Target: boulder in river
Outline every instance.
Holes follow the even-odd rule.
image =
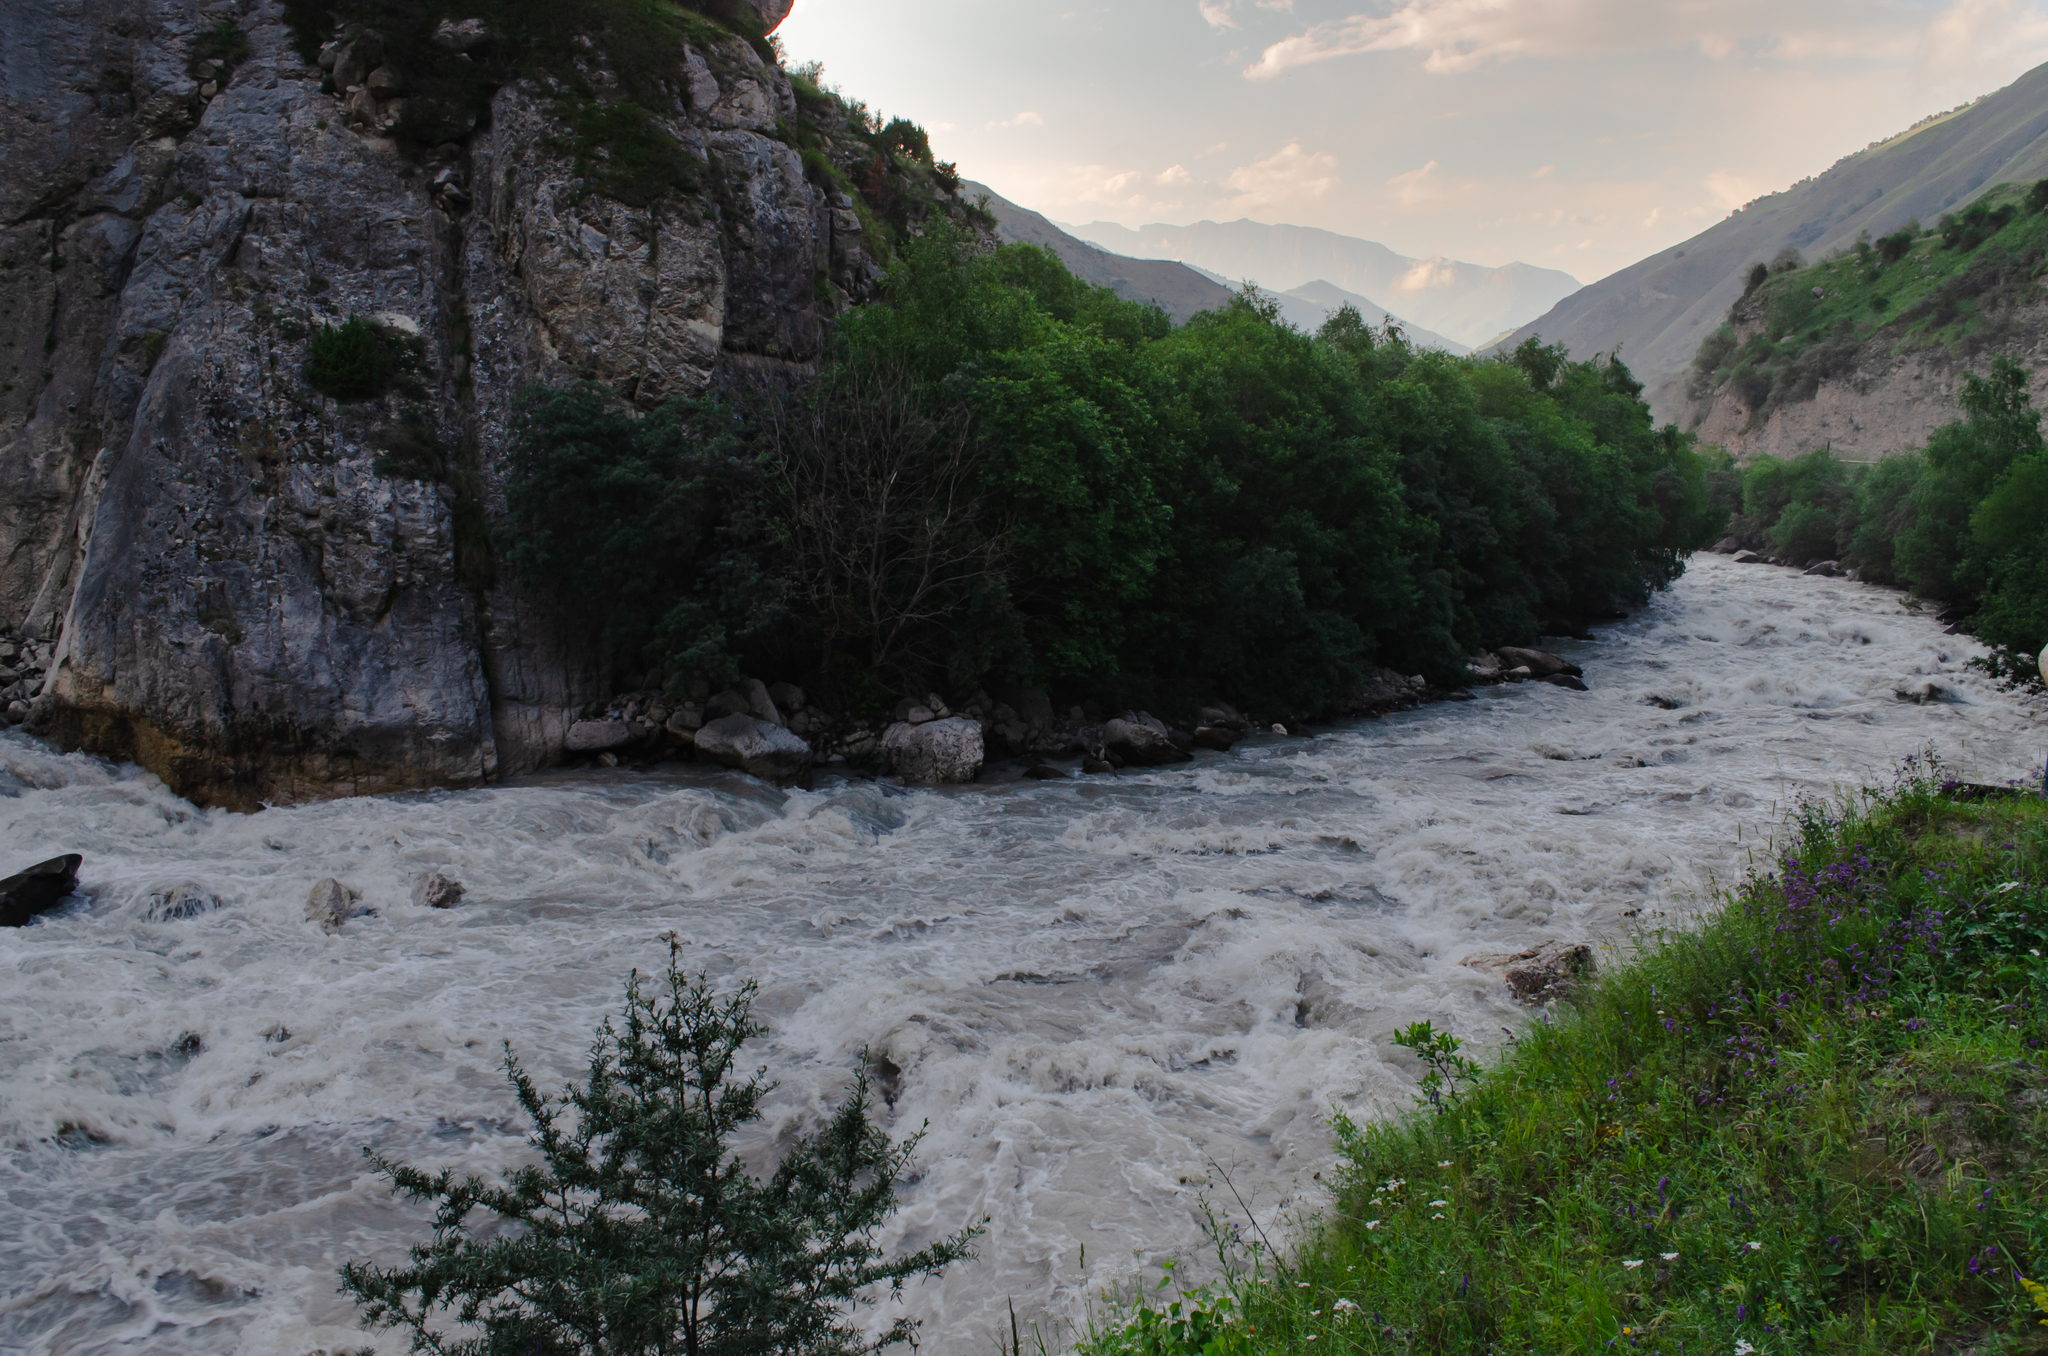
[[[452,907],[461,900],[466,891],[460,882],[440,872],[431,872],[417,879],[413,888],[412,899],[415,906],[443,909]]]
[[[203,886],[188,881],[158,887],[149,894],[145,906],[145,917],[152,922],[166,922],[199,916],[224,906],[222,901]]]
[[[359,911],[360,893],[333,878],[323,878],[312,887],[306,905],[306,918],[329,932],[334,932]]]
[[[802,778],[814,759],[810,744],[780,725],[762,722],[747,714],[730,714],[709,722],[696,732],[695,744],[699,755],[778,785],[789,785]]]
[[[1109,721],[1102,727],[1102,741],[1104,748],[1128,766],[1156,766],[1188,761],[1193,757],[1189,751],[1176,746],[1167,727],[1156,718],[1144,712],[1131,712]]]
[[[1733,563],[1767,563],[1765,557],[1756,552],[1747,549],[1736,551],[1732,557]]]
[[[1237,728],[1221,725],[1201,725],[1193,733],[1193,742],[1199,747],[1221,752],[1228,751],[1241,736],[1241,727]]]
[[[1578,666],[1551,652],[1519,647],[1500,647],[1498,654],[1503,663],[1511,667],[1527,667],[1534,678],[1547,678],[1554,674],[1565,674],[1582,679],[1584,671]]]
[[[1546,675],[1540,680],[1549,684],[1571,690],[1584,692],[1588,690],[1587,686],[1581,678],[1568,673],[1560,672]]]
[[[39,914],[49,911],[74,891],[83,857],[79,854],[64,854],[41,862],[0,880],[0,926],[21,927]]]
[[[1566,995],[1595,968],[1592,951],[1588,945],[1545,940],[1529,948],[1511,953],[1480,953],[1465,957],[1460,965],[1498,972],[1518,1002],[1537,1002]]]
[[[1823,560],[1810,565],[1804,570],[1804,574],[1811,576],[1828,577],[1835,577],[1841,573],[1839,562],[1834,560]]]
[[[920,784],[953,784],[971,782],[979,772],[986,753],[980,723],[970,718],[958,716],[918,723],[903,721],[890,725],[884,733],[881,746],[894,772],[908,782]]]

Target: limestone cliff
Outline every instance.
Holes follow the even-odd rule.
[[[512,399],[524,383],[598,379],[644,407],[743,367],[802,369],[819,358],[834,312],[874,294],[877,222],[840,170],[894,173],[890,159],[799,99],[789,77],[748,42],[696,17],[666,102],[636,110],[678,154],[677,182],[658,194],[614,189],[576,109],[611,110],[605,54],[587,43],[561,80],[527,70],[494,86],[439,145],[407,144],[406,71],[374,32],[334,31],[316,60],[276,4],[203,5],[170,0],[0,0],[0,530],[0,626],[55,644],[28,722],[66,745],[137,760],[201,802],[236,805],[484,780],[545,764],[558,751],[566,721],[607,682],[491,562]],[[347,404],[319,395],[304,376],[310,339],[363,316],[403,360],[395,389]],[[442,26],[449,52],[492,40],[488,21]]]

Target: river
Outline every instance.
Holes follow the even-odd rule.
[[[1528,1015],[1462,956],[1557,937],[1626,946],[1633,931],[1681,919],[1741,876],[1795,800],[1889,775],[1899,759],[1932,746],[1968,780],[2038,777],[2048,745],[2048,702],[2001,693],[1963,663],[1976,649],[1887,591],[1705,556],[1638,616],[1558,649],[1586,667],[1588,693],[1529,683],[1298,738],[1267,735],[1149,774],[908,793],[858,781],[791,793],[703,770],[558,774],[515,786],[234,814],[193,809],[144,773],[0,734],[0,868],[78,850],[87,900],[28,928],[0,931],[0,1352],[300,1355],[362,1343],[333,1273],[349,1257],[393,1261],[427,1229],[363,1164],[359,1148],[486,1173],[521,1159],[523,1131],[498,1064],[506,1040],[546,1088],[575,1075],[631,968],[659,968],[672,931],[694,969],[760,982],[761,1059],[779,1080],[755,1155],[808,1126],[843,1093],[861,1048],[888,1064],[889,1129],[930,1128],[887,1243],[899,1248],[986,1217],[981,1259],[908,1291],[930,1351],[984,1349],[1007,1305],[1051,1323],[1158,1258],[1198,1251],[1198,1181],[1224,1173],[1266,1221],[1317,1206],[1332,1106],[1363,1116],[1407,1104],[1414,1068],[1388,1034],[1422,1017],[1486,1043]],[[326,875],[347,881],[378,911],[328,936],[303,919],[308,887]],[[150,922],[149,895],[180,882],[199,885],[223,906],[194,918]],[[468,887],[456,909],[414,908],[409,882],[438,868]],[[1932,681],[1938,700],[1899,696]]]

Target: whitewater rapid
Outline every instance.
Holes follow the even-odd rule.
[[[790,793],[701,769],[556,775],[517,786],[236,814],[194,809],[147,774],[0,734],[0,873],[65,850],[83,852],[82,902],[0,940],[0,1352],[299,1355],[364,1343],[334,1273],[350,1257],[394,1261],[428,1230],[361,1161],[362,1145],[417,1163],[488,1172],[522,1159],[523,1130],[498,1063],[506,1040],[545,1088],[576,1075],[629,970],[659,968],[672,931],[694,969],[760,981],[761,1059],[781,1081],[755,1154],[806,1128],[843,1093],[863,1046],[884,1070],[891,1132],[930,1128],[887,1243],[903,1248],[986,1218],[981,1258],[907,1294],[934,1352],[983,1348],[1011,1300],[1024,1319],[1072,1320],[1090,1297],[1164,1257],[1198,1250],[1197,1183],[1223,1169],[1264,1220],[1317,1206],[1331,1107],[1367,1116],[1406,1104],[1414,1067],[1386,1037],[1423,1017],[1485,1043],[1522,1019],[1498,979],[1456,964],[1462,956],[1554,937],[1624,945],[1631,930],[1691,913],[1739,878],[1796,800],[1874,779],[1931,745],[1968,780],[2038,777],[2048,745],[2048,702],[2003,693],[1963,664],[1977,649],[1887,591],[1707,556],[1634,619],[1557,648],[1585,666],[1588,693],[1528,683],[1301,738],[1266,736],[1151,774],[913,792],[857,781]],[[309,886],[326,875],[348,882],[378,911],[328,936],[303,918]],[[198,917],[150,922],[150,895],[187,882],[223,903]],[[414,908],[410,882],[437,869],[468,887],[459,908]]]

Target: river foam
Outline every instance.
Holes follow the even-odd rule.
[[[1151,774],[916,792],[859,782],[788,793],[706,770],[558,775],[517,786],[236,814],[194,809],[146,774],[0,734],[0,864],[82,851],[84,901],[27,929],[0,930],[0,1176],[10,1227],[0,1233],[0,1351],[305,1354],[364,1342],[333,1274],[351,1256],[394,1260],[427,1230],[366,1171],[359,1149],[484,1172],[521,1160],[523,1132],[498,1064],[507,1041],[546,1088],[573,1076],[631,968],[658,968],[672,931],[694,969],[761,983],[762,1058],[782,1081],[753,1152],[766,1155],[841,1097],[863,1047],[880,1070],[891,1132],[930,1128],[888,1242],[905,1247],[986,1217],[982,1257],[908,1293],[933,1350],[980,1348],[1005,1312],[1071,1319],[1087,1297],[1158,1257],[1197,1251],[1199,1182],[1224,1171],[1264,1218],[1316,1205],[1330,1107],[1366,1115],[1405,1104],[1414,1069],[1386,1037],[1422,1017],[1483,1040],[1524,1018],[1497,981],[1456,963],[1465,954],[1553,937],[1619,942],[1635,927],[1695,910],[1740,876],[1796,799],[1887,776],[1898,759],[1931,746],[1974,781],[2037,776],[2048,744],[2048,704],[2001,693],[1963,664],[1977,650],[1886,591],[1707,557],[1635,619],[1560,648],[1586,667],[1589,693],[1529,683],[1300,739],[1266,736]],[[325,875],[348,881],[376,911],[329,936],[303,919],[308,887]],[[469,894],[454,910],[414,908],[409,884],[430,869],[458,877]],[[163,920],[166,897],[204,911]]]

